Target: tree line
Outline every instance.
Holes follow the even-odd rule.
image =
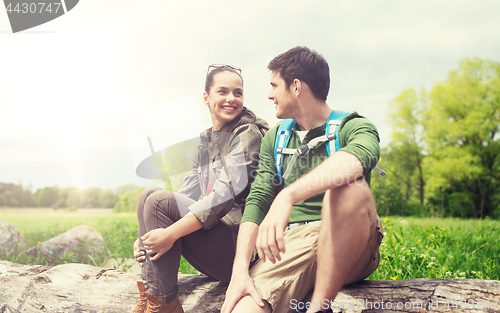
[[[96,187],[92,187],[84,190],[80,190],[76,188],[60,188],[56,186],[47,187],[38,189],[33,193],[27,188],[11,183],[0,183],[0,206],[17,207],[38,207],[60,209],[64,208],[68,209],[87,208],[113,208],[115,212],[135,212],[137,203],[138,195],[146,188],[134,185],[125,185],[115,189],[109,189],[105,190]]]
[[[388,147],[382,150],[379,166],[389,173],[385,178],[373,176],[372,186],[379,213],[383,215],[402,215],[471,217],[478,218],[488,217],[499,218],[500,212],[500,63],[476,58],[462,60],[457,69],[451,71],[445,80],[434,85],[429,92],[422,88],[421,90],[407,89],[392,101],[388,118],[393,127],[392,140]]]

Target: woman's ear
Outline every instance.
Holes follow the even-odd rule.
[[[209,97],[206,91],[204,91],[203,96],[204,103],[207,105],[209,104]]]

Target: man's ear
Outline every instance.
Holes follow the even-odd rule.
[[[204,91],[203,96],[204,103],[207,105],[209,104],[209,97],[206,91]]]
[[[293,83],[291,85],[291,90],[295,96],[299,96],[302,91],[302,82],[300,80],[296,79],[294,79]]]

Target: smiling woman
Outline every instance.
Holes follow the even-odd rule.
[[[230,277],[235,251],[236,239],[244,203],[257,166],[261,140],[268,127],[266,122],[258,118],[249,110],[243,106],[243,82],[240,69],[225,65],[211,65],[208,69],[203,97],[211,116],[212,127],[200,134],[201,143],[197,147],[191,166],[178,193],[158,188],[150,188],[143,191],[139,197],[137,211],[139,230],[139,237],[134,245],[134,257],[143,267],[141,276],[142,280],[138,282],[140,297],[134,312],[142,312],[159,308],[159,303],[164,303],[160,312],[184,312],[177,296],[177,275],[181,255],[199,271],[218,280],[228,282]]]
[[[243,82],[240,75],[237,76],[235,72],[224,71],[223,68],[218,68],[209,73],[207,77],[206,89],[203,98],[210,111],[213,127],[216,130],[220,130],[223,125],[234,120],[241,112],[243,108]],[[214,80],[214,76],[218,73],[216,81]]]

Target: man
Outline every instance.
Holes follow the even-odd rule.
[[[343,118],[338,132],[341,148],[329,157],[324,142],[297,158],[288,177],[283,180],[284,187],[282,191],[274,155],[277,126],[268,131],[262,142],[259,168],[247,200],[239,231],[235,261],[222,312],[288,312],[292,309],[306,307],[308,312],[327,312],[342,286],[368,277],[378,267],[379,257],[378,249],[383,233],[369,186],[371,171],[378,161],[380,150],[377,129],[370,121],[354,112]],[[332,110],[326,103],[330,83],[328,63],[320,54],[305,47],[295,47],[273,59],[268,67],[272,72],[269,98],[276,105],[276,116],[281,119],[292,118],[297,121],[291,133],[288,148],[298,148],[315,138],[324,135],[327,120]],[[314,292],[310,303],[301,305],[302,298],[314,287]],[[250,269],[253,247],[257,248],[259,259]],[[290,155],[283,158],[283,173],[290,162]]]

